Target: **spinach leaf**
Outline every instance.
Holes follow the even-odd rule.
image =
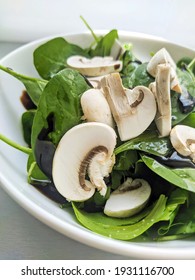
[[[155,155],[167,155],[170,151],[172,147],[171,146],[170,141],[168,137],[160,138],[158,136],[157,132],[148,130],[139,136],[128,141],[127,141],[119,146],[114,151],[116,155],[124,151],[129,150],[138,150],[146,152]]]
[[[192,71],[192,72],[195,76],[195,59],[193,59],[189,57],[184,57],[177,62],[177,67],[181,69],[182,70],[186,70],[187,68]]]
[[[142,85],[148,87],[151,82],[154,82],[154,78],[147,72],[147,63],[143,63],[139,65],[138,65],[133,72],[131,72],[130,76],[126,76],[124,80],[123,81],[123,85],[125,82],[125,86],[128,88],[133,88],[139,85]]]
[[[131,49],[129,49],[125,51],[122,57],[123,67],[121,71],[121,75],[123,84],[125,88],[131,88],[132,86],[131,78],[130,78],[132,74],[135,70],[141,63],[134,55]]]
[[[48,80],[61,70],[67,67],[66,60],[67,62],[67,58],[73,55],[80,55],[88,57],[88,56],[87,52],[80,47],[74,44],[68,42],[63,38],[59,37],[51,40],[43,44],[36,49],[33,54],[34,58],[34,64],[40,76],[47,80]]]
[[[135,166],[135,168],[130,177],[135,178],[140,178],[145,179],[150,185],[152,190],[151,199],[150,197],[151,201],[157,200],[156,199],[162,194],[163,194],[168,197],[169,197],[170,193],[177,187],[174,186],[169,182],[164,179],[154,172],[140,159],[141,160],[138,160]]]
[[[127,170],[131,167],[133,167],[135,163],[136,163],[138,159],[138,155],[136,151],[134,150],[125,150],[116,156],[116,162],[114,166],[114,170],[120,170],[122,171]]]
[[[34,180],[42,181],[43,180],[48,180],[48,179],[45,174],[41,171],[36,162],[34,159],[33,153],[31,153],[28,158],[27,165],[28,178],[28,182],[30,183]]]
[[[183,189],[193,192],[195,192],[195,169],[193,168],[170,168],[165,166],[161,164],[157,161],[150,157],[145,155],[141,155],[142,159],[145,164],[154,172],[163,178],[176,186],[177,186]]]
[[[28,94],[35,105],[37,105],[39,101],[39,99],[48,81],[40,79],[26,76],[18,73],[9,68],[0,65],[0,70],[2,70],[7,73],[11,75],[23,83],[26,89]]]
[[[80,98],[81,94],[89,88],[85,80],[77,71],[73,70],[67,68],[61,71],[54,76],[48,83],[44,90],[40,99],[34,119],[33,123],[31,143],[34,151],[36,140],[42,131],[46,131],[47,134],[43,140],[47,140],[51,141],[55,145],[57,145],[59,141],[66,131],[81,122],[82,112],[80,102]]]
[[[184,238],[188,237],[195,234],[195,193],[190,193],[186,192],[187,197],[188,195],[187,202],[186,204],[180,206],[177,212],[177,214],[173,222],[168,229],[167,233],[165,228],[161,229],[159,228],[161,236],[156,239],[159,240],[172,240]],[[165,229],[165,232],[163,232],[163,229]],[[161,235],[164,234],[163,236]]]
[[[178,68],[177,69],[177,75],[183,91],[187,90],[191,96],[195,98],[195,77],[192,71],[188,68],[186,70],[182,70]]]
[[[90,56],[94,57],[95,56],[100,56],[104,57],[105,56],[109,56],[113,45],[116,39],[118,39],[118,31],[114,29],[115,30],[112,30],[100,39],[99,40],[96,45],[94,49],[92,47],[89,52]]]
[[[193,112],[189,114],[185,119],[180,122],[181,125],[185,125],[190,126],[194,128],[195,128],[195,113]]]
[[[27,110],[29,111],[25,111],[22,115],[21,121],[22,125],[23,135],[25,141],[30,147],[31,145],[31,138],[32,126],[34,118],[36,111],[37,110]]]
[[[179,103],[179,94],[176,92],[172,91],[171,94],[171,99],[172,115],[172,126],[176,126],[174,125],[178,124],[187,118],[188,116],[191,112],[183,113],[180,108]]]
[[[158,228],[158,234],[163,235],[167,234],[169,231],[176,217],[181,205],[187,202],[189,194],[188,192],[182,189],[181,189],[178,188],[173,191],[168,199],[166,209],[163,215],[163,219],[164,221],[168,221],[166,224],[166,222]]]
[[[76,216],[78,220],[82,225],[91,230],[95,232],[115,239],[124,240],[129,240],[133,239],[142,234],[150,228],[155,223],[160,221],[163,214],[166,208],[166,202],[167,198],[162,194],[151,210],[144,218],[133,224],[128,224],[116,225],[115,223],[111,224],[113,219],[110,219],[104,215],[100,213],[88,213],[80,209],[73,202],[73,209]],[[111,221],[108,224],[108,218]],[[123,223],[126,221],[123,219]],[[117,222],[121,222],[120,220]],[[98,215],[98,220],[97,218]]]

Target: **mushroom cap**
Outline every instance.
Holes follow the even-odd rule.
[[[106,202],[104,210],[104,213],[108,216],[122,218],[133,216],[135,214],[141,211],[147,203],[151,194],[151,188],[147,181],[146,181],[142,179],[136,179],[128,178],[119,188],[112,192],[109,198]],[[138,187],[135,186],[138,185]]]
[[[170,137],[170,138],[172,145],[176,151],[180,154],[184,156],[190,156],[193,160],[194,162],[195,158],[195,128],[183,125],[177,125],[171,130]]]
[[[94,154],[92,153],[96,150],[101,147],[100,152],[104,153],[104,161],[101,163],[103,164],[110,159],[113,153],[114,148],[116,144],[116,133],[112,128],[105,124],[93,122],[86,123],[80,124],[70,129],[61,139],[57,147],[53,160],[53,167],[52,171],[53,179],[55,185],[60,194],[70,201],[84,201],[90,198],[94,194],[95,190],[95,186],[89,181],[85,179],[85,174],[80,174],[83,172],[82,168],[85,164],[89,164],[93,159]],[[82,175],[85,186],[84,188],[81,184],[81,179]]]
[[[82,94],[81,99],[81,104],[84,115],[84,119],[85,119],[89,122],[97,122],[104,123],[112,127],[114,127],[114,123],[110,108],[106,99],[103,93],[100,89],[89,89]]]
[[[155,54],[150,60],[147,66],[147,71],[154,77],[156,77],[157,71],[157,66],[160,64],[166,64],[164,63],[170,64],[171,68],[176,69],[176,65],[174,61],[168,51],[164,48],[163,48],[156,52]]]
[[[113,72],[120,71],[122,68],[122,62],[118,60],[114,60],[113,57],[109,56],[103,57],[97,56],[90,59],[82,56],[75,55],[70,57],[67,60],[67,65],[72,68],[79,71],[82,74],[86,76],[102,76]]]
[[[180,93],[182,92],[182,90],[179,84],[178,78],[176,72],[176,65],[174,61],[168,51],[164,48],[163,48],[156,52],[155,54],[151,59],[148,64],[147,66],[147,70],[151,76],[156,77],[158,70],[158,65],[162,64],[166,64],[170,65],[171,69],[170,76],[171,89]]]

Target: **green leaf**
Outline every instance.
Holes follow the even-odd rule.
[[[76,207],[76,204],[73,203],[73,209],[77,218],[79,222],[87,228],[99,234],[110,237],[114,239],[125,240],[130,240],[135,238],[139,236],[145,232],[153,225],[157,222],[160,221],[164,211],[166,207],[166,197],[162,194],[155,204],[150,212],[143,218],[137,222],[133,224],[126,224],[120,225],[112,224],[111,219],[109,224],[108,222],[108,218],[101,214],[97,213],[94,216],[94,213],[88,213],[83,211]],[[123,220],[125,224],[125,219],[123,219]]]
[[[48,180],[48,179],[45,174],[41,171],[36,162],[34,159],[34,157],[32,153],[29,156],[27,163],[28,180],[28,181],[30,184],[32,180],[39,180],[37,181],[44,180]]]
[[[124,80],[123,78],[123,84],[125,84],[127,88],[133,88],[137,86],[142,85],[148,87],[151,82],[154,82],[154,78],[147,72],[147,63],[143,63],[139,65],[138,65],[133,72],[132,71],[130,76],[126,76]]]
[[[195,113],[193,112],[189,114],[185,119],[180,122],[181,125],[184,125],[189,126],[195,128]]]
[[[48,81],[40,79],[26,76],[13,71],[12,69],[0,65],[0,69],[14,77],[23,83],[25,87],[28,94],[35,105],[37,105],[39,101],[39,99]]]
[[[46,134],[45,139],[49,140],[55,145],[57,145],[59,141],[66,131],[73,127],[81,122],[82,112],[80,102],[80,98],[81,94],[89,88],[85,80],[77,71],[73,70],[67,68],[61,71],[52,78],[48,83],[44,90],[37,108],[33,123],[31,143],[34,151],[36,140],[42,131],[45,131]]]
[[[34,64],[40,76],[47,80],[54,76],[57,73],[61,70],[67,67],[66,60],[67,62],[67,58],[73,55],[79,55],[88,57],[88,56],[87,52],[80,47],[74,44],[72,44],[68,42],[63,38],[62,37],[58,37],[51,40],[45,43],[40,46],[35,50],[33,55],[34,57]]]
[[[105,56],[109,56],[113,45],[116,39],[118,39],[118,31],[114,29],[115,30],[112,30],[100,39],[97,44],[95,48],[90,50],[90,52],[89,52],[92,57],[96,56],[100,56],[104,57]]]
[[[138,159],[138,155],[136,151],[134,150],[125,150],[116,156],[116,162],[114,166],[114,170],[120,170],[124,171],[129,169],[129,168],[134,166]]]
[[[193,168],[170,168],[165,166],[161,164],[157,161],[150,157],[145,155],[142,155],[142,159],[145,164],[154,172],[163,178],[176,186],[177,186],[183,189],[193,192],[195,192],[195,169]]]
[[[177,188],[177,189],[173,191],[168,199],[166,209],[163,215],[163,220],[168,222],[160,226],[158,230],[158,234],[163,235],[167,234],[169,231],[173,223],[181,205],[185,203],[187,201],[189,194],[188,192],[182,189]]]
[[[176,126],[175,125],[180,123],[185,120],[188,116],[189,114],[190,116],[191,112],[186,113],[182,113],[181,109],[180,108],[178,100],[179,96],[179,93],[175,92],[172,91],[171,94],[171,106],[172,112],[171,110],[172,114],[172,126]]]
[[[31,135],[33,122],[36,111],[37,110],[27,110],[29,111],[25,111],[22,115],[21,122],[22,123],[23,135],[25,141],[30,147],[31,145]]]
[[[165,137],[163,138],[159,138],[157,132],[155,131],[149,131],[149,130],[144,132],[144,133],[137,137],[125,142],[116,148],[114,152],[116,155],[124,151],[129,150],[137,150],[146,152],[155,155],[165,155],[169,153],[171,148],[171,146],[169,138]]]
[[[195,77],[193,73],[190,69],[187,68],[186,70],[182,70],[178,68],[177,69],[177,75],[180,83],[182,87],[182,88],[187,89],[187,90],[190,94],[192,96],[195,98]]]

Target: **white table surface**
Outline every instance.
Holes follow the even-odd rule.
[[[56,5],[50,5],[55,1],[48,0],[37,0],[33,1],[27,0],[0,0],[0,58],[26,42],[56,33],[67,32],[79,32],[85,29],[78,16],[82,14],[94,29],[109,29],[114,28],[156,35],[175,42],[181,44],[191,47],[195,47],[195,41],[194,37],[195,25],[194,13],[195,9],[195,0],[122,0],[93,0],[76,0],[68,1],[60,0],[56,1]],[[53,230],[36,219],[29,214],[11,199],[0,186],[0,259],[32,259],[50,259],[54,260],[63,259],[107,259],[111,260],[118,259],[128,259],[124,257],[108,253],[95,249],[74,241],[64,236]],[[68,8],[69,13],[65,13]]]

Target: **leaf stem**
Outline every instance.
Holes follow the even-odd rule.
[[[2,141],[16,149],[21,151],[29,155],[30,154],[32,153],[32,149],[21,145],[11,140],[5,136],[1,134],[0,135],[0,140],[2,140]]]
[[[190,69],[195,63],[195,57],[188,65],[187,67]]]
[[[83,17],[84,16],[80,16],[81,19],[89,30],[90,30],[91,33],[94,38],[94,39],[96,42],[97,44],[99,41],[99,40],[95,33],[94,33],[92,29]]]

